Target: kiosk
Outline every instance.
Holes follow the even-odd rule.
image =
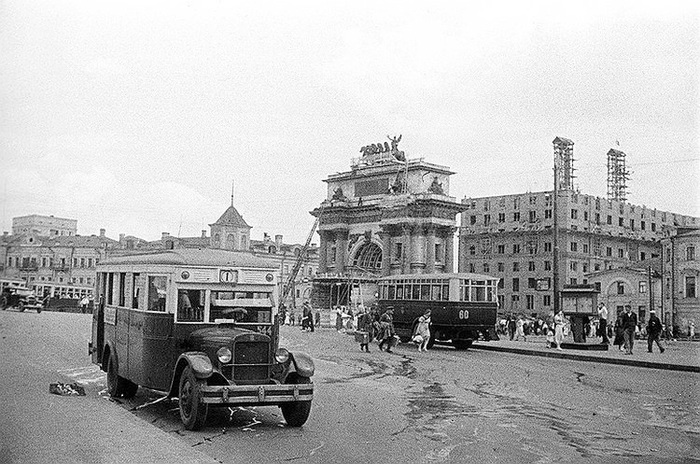
[[[593,318],[597,317],[597,298],[599,291],[592,286],[586,285],[568,286],[560,290],[561,306],[564,315],[570,319],[574,343],[562,343],[561,347],[565,349],[594,350],[608,350],[608,344],[590,343],[586,343],[586,337],[585,328],[586,324],[591,322]]]

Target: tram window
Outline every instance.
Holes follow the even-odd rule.
[[[476,290],[475,297],[475,301],[477,301],[481,302],[486,301],[486,288],[483,286],[478,286],[473,288]]]
[[[436,301],[438,301],[442,300],[441,289],[443,288],[439,285],[432,285],[431,288],[432,292],[431,293],[431,300]]]
[[[151,311],[159,311],[164,312],[166,308],[167,282],[167,276],[148,276],[148,304],[147,309]]]
[[[404,287],[401,285],[399,285],[395,287],[396,294],[396,298],[397,300],[404,299]],[[391,286],[390,289],[393,289],[393,286]]]
[[[180,289],[178,292],[178,321],[193,322],[202,322],[204,319],[205,290],[186,290]]]
[[[419,287],[421,288],[420,295],[420,299],[423,300],[430,300],[430,290],[431,286],[427,284],[423,284]]]
[[[449,299],[449,284],[446,284],[442,285],[442,301],[448,301]]]
[[[415,300],[419,300],[420,298],[420,285],[416,284],[415,284],[411,286],[412,288],[411,299]]]
[[[396,288],[394,285],[390,285],[386,287],[383,288],[388,289],[388,295],[387,299],[392,299],[392,301],[395,297],[396,292]]]

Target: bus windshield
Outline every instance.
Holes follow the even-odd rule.
[[[179,322],[205,322],[214,323],[220,321],[232,321],[242,324],[270,324],[272,320],[272,292],[255,292],[194,289],[178,289],[178,297],[177,318]]]

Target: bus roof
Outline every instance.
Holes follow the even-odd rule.
[[[213,249],[179,249],[175,250],[165,250],[153,253],[137,254],[107,258],[101,261],[98,265],[148,264],[152,265],[205,266],[233,266],[253,268],[275,268],[279,267],[272,260],[259,257],[251,253]]]
[[[478,280],[499,280],[499,278],[482,274],[470,273],[435,273],[431,274],[403,274],[387,276],[378,279],[379,281],[383,281],[405,279],[443,279],[456,278]]]

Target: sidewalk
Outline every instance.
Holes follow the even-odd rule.
[[[659,353],[658,347],[654,344],[653,353],[647,353],[647,340],[635,340],[633,355],[627,355],[615,345],[609,345],[608,351],[566,349],[562,351],[545,347],[545,336],[528,336],[526,341],[509,341],[506,336],[501,336],[501,340],[488,342],[480,341],[474,343],[470,349],[478,349],[514,353],[535,356],[568,359],[591,362],[614,364],[650,368],[700,373],[700,343],[681,341],[661,342],[665,349],[663,354]],[[592,344],[600,343],[601,338],[592,338],[587,341]],[[573,343],[572,337],[567,337],[564,342]]]

